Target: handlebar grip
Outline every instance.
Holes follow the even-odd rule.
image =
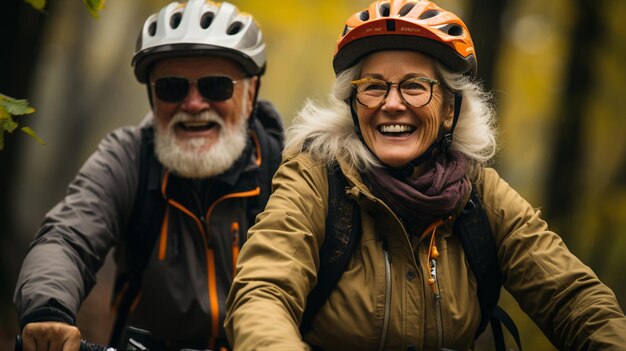
[[[115,349],[111,348],[107,348],[106,346],[95,344],[89,343],[83,340],[81,340],[79,351],[116,351]],[[23,351],[22,335],[18,334],[17,333],[15,340],[15,351]]]

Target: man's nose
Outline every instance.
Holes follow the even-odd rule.
[[[189,85],[189,89],[186,95],[181,104],[180,108],[185,111],[189,113],[196,113],[208,109],[210,105],[209,101],[204,98],[200,93],[195,83]]]

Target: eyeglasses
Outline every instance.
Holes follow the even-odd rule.
[[[154,88],[156,96],[162,101],[171,103],[180,101],[184,99],[188,93],[191,84],[196,84],[199,93],[206,99],[213,102],[217,102],[224,101],[232,97],[234,89],[234,84],[238,82],[233,80],[229,77],[223,76],[206,76],[195,80],[191,80],[181,77],[165,77],[159,78],[151,84]]]
[[[368,108],[375,108],[381,106],[387,97],[392,86],[397,85],[400,95],[405,102],[411,106],[416,107],[422,107],[426,105],[431,101],[433,92],[433,86],[440,81],[424,77],[413,77],[405,79],[399,82],[393,82],[385,81],[380,79],[368,77],[352,81],[352,85],[356,87],[356,99],[362,105]]]

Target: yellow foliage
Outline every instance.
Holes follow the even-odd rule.
[[[288,124],[307,98],[319,99],[328,93],[334,76],[331,63],[336,41],[343,28],[345,20],[354,13],[366,7],[372,0],[346,0],[332,1],[328,0],[308,1],[278,0],[269,2],[258,0],[231,0],[240,10],[253,14],[263,31],[267,46],[267,73],[263,79],[262,98],[271,100],[282,114]]]
[[[45,9],[46,0],[25,0],[25,2],[29,4],[34,8],[40,11],[43,11],[44,7]]]
[[[103,9],[105,5],[105,0],[83,0],[89,12],[93,18],[99,18],[99,11]]]

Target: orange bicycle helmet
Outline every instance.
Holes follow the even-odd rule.
[[[425,0],[376,0],[367,8],[351,16],[346,22],[343,32],[337,41],[333,62],[334,71],[337,75],[351,66],[364,56],[376,51],[395,49],[404,49],[418,51],[428,54],[438,59],[454,71],[475,76],[478,68],[474,46],[469,32],[463,21],[455,14],[439,7],[432,2]]]

